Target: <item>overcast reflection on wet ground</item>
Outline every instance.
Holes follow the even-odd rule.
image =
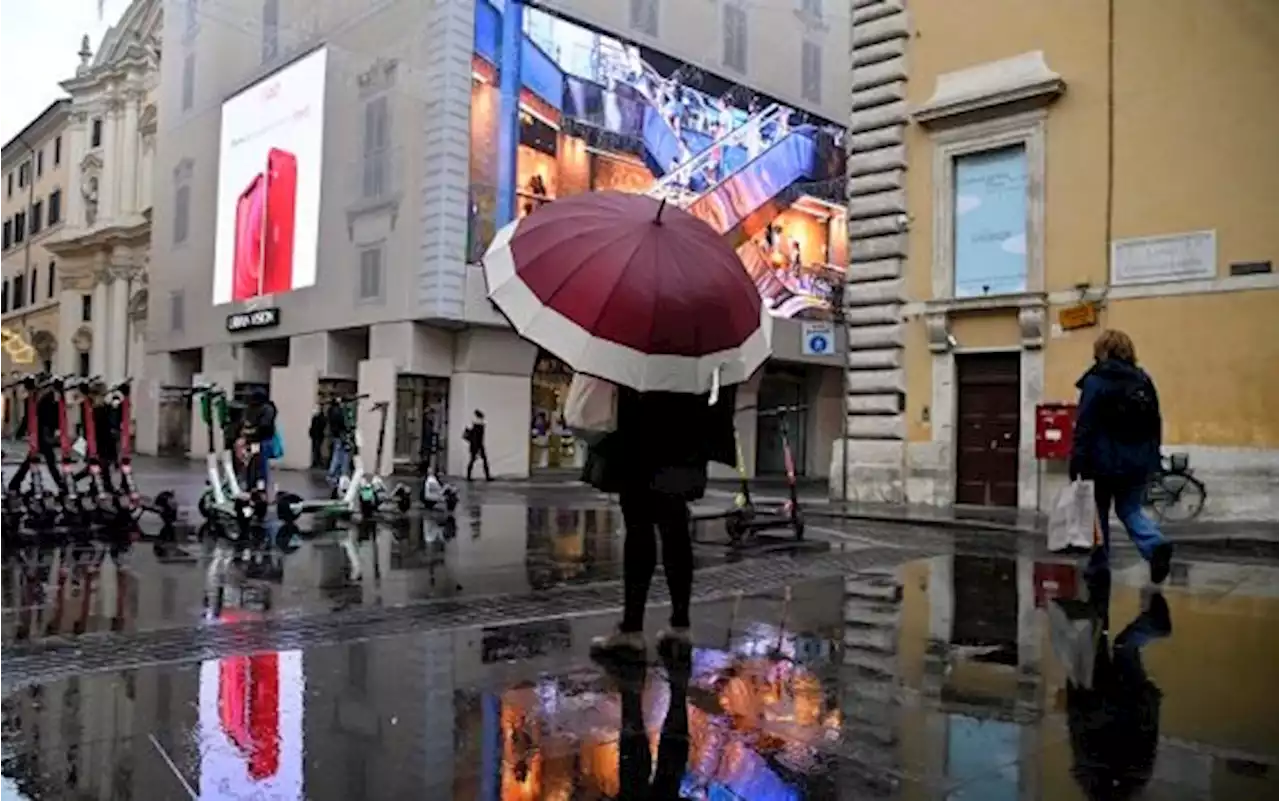
[[[1277,606],[1275,566],[1181,560],[1163,593],[1148,588],[1141,565],[1119,564],[1108,582],[1087,581],[1069,561],[980,552],[898,560],[755,591],[751,584],[695,606],[695,648],[651,652],[645,665],[600,665],[587,655],[592,636],[608,632],[617,614],[598,605],[547,617],[542,600],[590,589],[621,575],[614,513],[604,509],[522,509],[518,550],[480,520],[314,535],[275,530],[254,550],[219,541],[160,546],[93,543],[5,556],[4,658],[22,679],[4,678],[3,799],[605,799],[948,799],[1271,798],[1277,792]],[[443,626],[428,616],[393,635],[356,626],[329,640],[255,644],[255,621],[341,615],[356,610],[446,603],[464,611],[494,596],[529,597],[509,619]],[[149,659],[150,638],[167,629],[248,632],[224,652]],[[119,660],[39,678],[39,659],[77,644],[88,654],[120,648]],[[764,570],[771,560],[836,560],[835,556],[777,551],[750,555]],[[723,549],[700,549],[703,577],[728,561]],[[664,610],[655,606],[648,630],[660,629]]]

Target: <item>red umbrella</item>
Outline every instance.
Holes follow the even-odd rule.
[[[643,195],[614,192],[593,192],[557,200],[499,231],[483,260],[490,297],[522,336],[556,355],[573,369],[642,391],[708,392],[716,378],[723,384],[743,383],[770,355],[771,318],[737,254],[711,227],[681,209]]]

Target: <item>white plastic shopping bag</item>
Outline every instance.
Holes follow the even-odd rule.
[[[591,442],[617,429],[617,387],[608,381],[577,372],[570,382],[565,404],[565,423],[578,436]]]
[[[1101,633],[1101,623],[1094,615],[1088,604],[1074,599],[1054,599],[1047,607],[1052,648],[1069,681],[1076,685],[1087,689],[1092,688],[1094,667]]]
[[[1093,481],[1076,480],[1063,489],[1056,500],[1048,521],[1048,547],[1051,552],[1088,551],[1094,547],[1097,521],[1097,515]]]

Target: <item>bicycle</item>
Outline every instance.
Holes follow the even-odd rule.
[[[1200,515],[1206,499],[1206,489],[1204,484],[1194,476],[1189,464],[1189,455],[1185,453],[1175,453],[1161,459],[1161,468],[1149,479],[1144,491],[1144,506],[1148,507],[1156,518],[1162,522],[1189,522]]]

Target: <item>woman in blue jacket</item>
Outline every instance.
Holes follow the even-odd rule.
[[[1159,585],[1167,577],[1173,549],[1154,522],[1142,512],[1142,499],[1149,476],[1160,468],[1161,420],[1157,391],[1149,375],[1138,366],[1133,342],[1123,331],[1105,330],[1094,343],[1095,362],[1076,384],[1080,391],[1069,472],[1072,479],[1083,478],[1095,481],[1095,496],[1102,543],[1091,556],[1090,568],[1099,568],[1108,564],[1110,536],[1109,516],[1112,506],[1144,559],[1149,561],[1151,580]]]

